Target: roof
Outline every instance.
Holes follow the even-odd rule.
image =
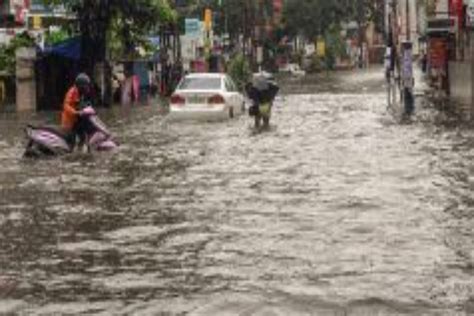
[[[226,74],[222,73],[192,73],[187,75],[186,74],[186,78],[222,78],[226,77]]]
[[[81,42],[80,38],[71,38],[56,44],[52,46],[45,47],[44,52],[47,55],[55,55],[74,60],[80,60],[81,56]]]

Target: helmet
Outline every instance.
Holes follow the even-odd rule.
[[[84,73],[82,73],[78,75],[75,80],[75,85],[79,87],[80,88],[84,87],[88,87],[91,83],[91,81],[88,75]]]

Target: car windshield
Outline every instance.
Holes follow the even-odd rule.
[[[185,78],[178,88],[181,90],[220,90],[221,88],[221,78]]]

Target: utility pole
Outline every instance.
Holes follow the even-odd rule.
[[[102,103],[106,106],[110,106],[112,103],[112,74],[113,70],[110,64],[109,53],[107,42],[107,31],[110,20],[110,5],[109,0],[101,0],[100,5],[100,17],[102,25],[101,27],[104,31],[100,39],[102,66],[102,76],[101,80],[102,92],[101,98]]]
[[[258,70],[260,73],[262,65],[264,56],[263,45],[265,38],[265,31],[266,22],[267,22],[265,17],[264,6],[263,0],[259,0],[258,3],[257,12],[257,16],[261,17],[260,21],[256,27],[258,29],[258,33],[257,35],[255,48],[256,54],[256,62],[258,66]]]
[[[399,57],[397,45],[399,35],[397,31],[398,29],[396,25],[398,19],[397,14],[397,6],[395,0],[386,0],[386,23],[387,43],[385,59],[385,72],[387,83],[387,101],[389,109],[396,100],[396,88],[397,78],[400,72],[398,67],[395,66],[399,65]],[[395,71],[398,70],[398,73]]]
[[[406,0],[406,31],[407,33],[406,37],[406,41],[410,41],[411,36],[410,17],[410,7],[409,0]]]
[[[413,66],[413,44],[411,40],[411,32],[410,21],[411,17],[410,6],[409,0],[405,0],[406,10],[405,9],[406,29],[406,38],[402,45],[402,59],[401,63],[402,67],[402,102],[404,106],[404,115],[411,115],[414,109],[414,94],[413,89],[414,89]]]

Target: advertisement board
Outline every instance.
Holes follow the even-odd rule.
[[[474,0],[469,0],[467,9],[468,21],[468,25],[471,25],[469,26],[474,27]]]

